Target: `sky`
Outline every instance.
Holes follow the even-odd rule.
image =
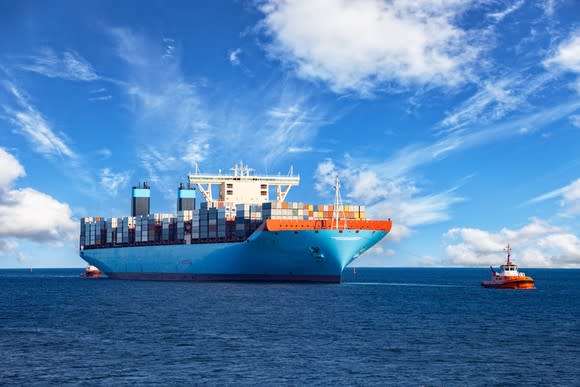
[[[175,212],[176,188],[197,166],[204,173],[226,172],[240,160],[264,174],[287,174],[291,167],[301,178],[301,185],[292,189],[286,200],[318,204],[333,203],[333,177],[341,178],[343,203],[364,205],[372,219],[393,219],[393,230],[381,243],[355,261],[354,266],[487,266],[502,263],[506,243],[512,244],[514,261],[524,267],[580,267],[580,2],[573,0],[532,1],[400,0],[219,1],[205,2],[175,1],[0,1],[0,268],[79,267],[86,265],[78,256],[79,218],[86,216],[129,216],[131,187],[145,180],[151,184],[153,212]]]

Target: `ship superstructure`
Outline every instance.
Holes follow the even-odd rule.
[[[367,220],[363,206],[342,205],[340,201],[338,179],[336,183],[336,199],[333,205],[316,205],[285,201],[291,187],[299,185],[300,179],[291,172],[288,176],[255,175],[251,169],[241,163],[232,168],[233,174],[202,174],[197,171],[188,176],[188,187],[181,185],[178,194],[178,207],[190,202],[181,201],[185,196],[191,199],[194,185],[204,200],[199,208],[180,210],[175,214],[143,214],[120,218],[81,218],[80,256],[112,278],[139,279],[307,281],[326,282],[339,282],[343,268],[383,238],[391,230],[391,220]],[[140,196],[149,198],[148,192],[136,191]],[[212,193],[217,185],[217,199]],[[275,200],[269,200],[273,189]],[[146,208],[148,203],[143,202],[140,208]]]
[[[253,170],[241,162],[232,168],[233,175],[222,175],[220,170],[219,175],[202,174],[197,170],[194,174],[190,174],[188,178],[190,184],[195,184],[203,197],[207,203],[221,202],[225,203],[244,204],[261,204],[265,202],[269,202],[270,188],[275,186],[276,192],[276,201],[283,202],[290,191],[291,187],[299,185],[300,180],[300,176],[293,176],[292,168],[288,176],[280,176],[256,175],[252,174]],[[214,199],[212,193],[212,186],[218,185],[218,198]]]

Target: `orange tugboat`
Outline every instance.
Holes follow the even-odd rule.
[[[481,281],[482,286],[489,288],[514,289],[534,289],[535,286],[533,278],[525,275],[525,273],[518,271],[518,266],[511,262],[511,246],[508,244],[505,250],[507,251],[507,259],[505,264],[501,265],[499,271],[496,272],[492,266],[490,268],[492,272],[491,281]]]
[[[94,278],[101,277],[102,274],[98,268],[92,265],[89,265],[86,269],[84,273],[81,274],[82,277]]]

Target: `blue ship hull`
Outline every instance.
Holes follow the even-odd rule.
[[[381,240],[387,233],[386,231],[360,230],[326,230],[280,231],[275,232],[257,230],[244,242],[225,242],[98,248],[81,250],[80,255],[86,262],[97,267],[111,278],[120,279],[230,281],[238,280],[248,281],[328,282],[339,283],[344,268],[361,254]]]

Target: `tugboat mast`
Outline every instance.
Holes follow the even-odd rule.
[[[507,262],[508,266],[510,264],[511,250],[512,250],[510,244],[508,243],[507,247],[503,250],[507,251]]]

